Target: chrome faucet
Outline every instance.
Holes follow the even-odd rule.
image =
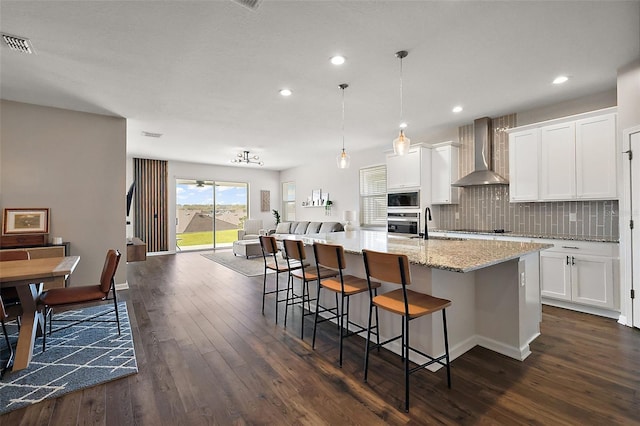
[[[426,207],[425,212],[424,232],[423,237],[426,241],[428,238],[428,226],[427,221],[431,221],[432,220],[431,211],[429,207]]]

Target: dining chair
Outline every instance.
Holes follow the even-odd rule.
[[[24,250],[7,250],[5,251],[0,251],[0,262],[9,261],[26,260],[30,260],[30,255],[28,251]],[[15,287],[6,287],[0,289],[0,295],[4,300],[5,307],[21,305],[20,304],[18,293]],[[19,315],[18,317],[18,324],[19,322]]]
[[[0,371],[0,379],[2,378],[7,370],[10,369],[13,363],[14,353],[13,348],[10,341],[8,332],[4,321],[8,318],[8,314],[3,301],[2,297],[0,295],[0,321],[5,339],[9,352],[9,357],[6,363],[2,367]]]
[[[374,279],[401,286],[402,287],[370,298],[364,368],[364,381],[367,381],[370,348],[381,347],[398,339],[402,339],[402,356],[404,367],[405,395],[405,411],[409,412],[409,378],[411,374],[421,370],[426,366],[436,363],[446,367],[448,388],[451,388],[450,364],[446,317],[445,309],[451,305],[451,301],[408,289],[407,288],[411,283],[408,259],[406,255],[399,254],[378,252],[364,249],[362,253],[368,282]],[[409,333],[409,322],[417,318],[437,312],[442,311],[445,354],[435,357],[410,346]],[[402,316],[402,333],[397,336],[380,343],[370,346],[370,336],[372,311],[375,306],[394,314]],[[410,369],[409,364],[410,350],[428,359],[428,361]]]
[[[337,271],[325,268],[318,268],[314,265],[295,269],[290,269],[286,296],[285,311],[285,326],[286,328],[288,309],[289,306],[300,305],[302,310],[301,313],[301,339],[304,339],[304,320],[306,316],[315,314],[311,307],[311,301],[320,302],[316,299],[310,299],[309,283],[323,279],[337,276]],[[285,256],[289,266],[295,262],[306,263],[306,254],[304,244],[302,240],[285,239],[283,241],[285,252]],[[294,291],[294,282],[293,278],[299,279],[301,283],[301,294],[297,295]],[[305,310],[305,302],[306,304],[306,313]]]
[[[43,311],[44,321],[43,344],[43,353],[46,348],[46,333],[47,317],[49,317],[49,336],[54,331],[52,326],[53,320],[53,314],[55,309],[71,307],[76,305],[108,300],[109,292],[112,292],[116,319],[115,320],[103,320],[97,322],[116,322],[119,336],[121,334],[117,302],[117,298],[115,286],[115,274],[122,254],[118,250],[110,249],[107,253],[100,279],[100,283],[96,285],[77,286],[51,289],[44,292],[38,297],[38,304]],[[111,313],[113,311],[108,311],[80,320],[71,320],[73,324],[54,330],[58,331],[84,321],[92,321],[101,316]]]
[[[278,254],[280,250],[278,247],[276,238],[272,236],[261,235],[259,237],[264,263],[263,289],[262,300],[262,313],[264,316],[265,299],[267,295],[275,294],[275,323],[278,324],[278,304],[282,302],[286,302],[286,299],[280,299],[280,293],[288,291],[288,286],[284,288],[280,289],[279,284],[279,275],[284,272],[288,272],[292,269],[298,269],[302,267],[302,263],[294,261],[288,262],[282,258],[278,259]],[[275,271],[275,290],[267,291],[267,275],[269,271]],[[289,274],[286,278],[290,279]]]
[[[340,335],[339,346],[339,364],[342,368],[343,354],[343,342],[344,338],[360,334],[368,329],[349,320],[349,306],[350,296],[371,291],[377,296],[377,289],[382,285],[378,282],[372,282],[370,287],[367,280],[345,273],[346,263],[343,246],[316,242],[313,246],[318,276],[320,273],[320,269],[324,268],[336,271],[336,276],[320,280],[317,290],[317,300],[321,300],[321,289],[325,289],[334,293],[336,300],[336,314],[319,320],[320,304],[316,302],[316,308],[313,331],[312,348],[315,349],[317,323],[336,319]],[[338,295],[340,295],[340,306],[338,310]],[[377,318],[377,306],[376,308],[376,320]]]

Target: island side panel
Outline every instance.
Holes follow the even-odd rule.
[[[529,344],[539,333],[539,278],[536,270],[538,262],[538,254],[536,253],[476,271],[476,328],[479,345],[513,358],[523,360],[530,354]]]

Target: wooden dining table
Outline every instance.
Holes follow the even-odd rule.
[[[13,370],[15,371],[27,368],[31,360],[36,336],[43,332],[43,316],[37,309],[37,300],[43,288],[43,284],[59,277],[67,277],[74,271],[80,259],[79,255],[48,258],[0,262],[0,287],[15,287],[19,297],[22,309],[20,330],[14,359]]]

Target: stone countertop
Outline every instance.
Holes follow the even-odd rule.
[[[580,236],[565,234],[544,234],[524,233],[514,232],[500,233],[476,231],[432,229],[430,227],[429,232],[447,234],[461,234],[484,235],[495,237],[508,237],[529,238],[542,239],[565,240],[576,241],[595,242],[618,243],[619,239],[618,238],[602,236]]]
[[[403,254],[407,255],[410,262],[428,267],[462,273],[473,271],[520,257],[524,255],[553,247],[548,244],[516,242],[478,239],[474,240],[433,238],[428,240],[413,238],[393,236],[383,232],[364,230],[351,231],[320,234],[291,236],[290,238],[303,240],[307,244],[312,244],[316,241],[326,243],[342,245],[347,253],[361,254],[363,249]]]

